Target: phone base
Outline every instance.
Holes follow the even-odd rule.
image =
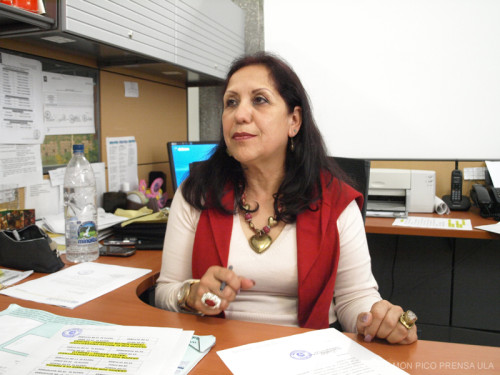
[[[459,211],[468,211],[471,205],[469,197],[465,196],[462,196],[462,200],[460,201],[452,201],[450,195],[446,195],[442,197],[442,200],[447,204],[450,209],[450,210]]]

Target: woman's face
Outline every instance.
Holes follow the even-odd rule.
[[[267,68],[262,65],[250,65],[235,72],[230,79],[224,95],[224,109],[222,117],[223,135],[227,146],[232,156],[241,163],[245,165],[260,163],[283,164],[286,153],[288,138],[296,135],[301,125],[301,107],[296,107],[290,114],[284,100],[277,91]]]

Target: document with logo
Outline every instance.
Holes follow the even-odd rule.
[[[348,375],[352,374],[363,375],[385,375],[408,374],[357,343],[335,329],[323,329],[271,340],[241,346],[216,352],[234,375],[272,374],[303,375],[309,374],[313,375],[324,374]]]
[[[128,267],[90,262],[85,262],[73,266],[34,280],[28,281],[22,284],[10,287],[0,291],[0,293],[16,298],[65,307],[70,308],[76,307],[122,286],[144,275],[148,274],[152,270],[147,269]]]
[[[190,341],[193,331],[185,331],[176,328],[103,325],[70,325],[64,326],[50,337],[45,339],[43,345],[36,351],[24,359],[23,363],[16,369],[16,375],[40,373],[50,375],[112,373],[142,374],[146,375],[157,374],[174,374]]]
[[[69,374],[124,373],[127,367],[127,374],[150,374],[161,369],[161,374],[187,375],[192,368],[208,353],[215,343],[215,337],[210,335],[204,336],[193,335],[191,331],[159,327],[133,327],[115,326],[103,322],[60,316],[41,310],[25,308],[12,303],[6,310],[0,312],[0,375],[23,374],[19,365],[24,365],[27,372],[33,367],[43,370],[43,374]],[[168,356],[168,363],[163,363]],[[156,357],[159,351],[161,358]],[[167,350],[171,350],[166,357]],[[143,364],[146,359],[149,363]]]

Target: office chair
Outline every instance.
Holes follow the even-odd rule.
[[[364,198],[363,206],[361,211],[363,219],[365,221],[367,204],[369,183],[370,167],[371,163],[370,160],[339,157],[329,157],[345,174],[344,178],[348,184],[363,194]]]
[[[363,206],[361,210],[363,221],[365,221],[367,204],[370,169],[371,164],[370,160],[339,157],[328,157],[334,166],[338,167],[344,174],[344,176],[340,176],[344,181],[363,194],[364,200]],[[343,328],[338,320],[329,326],[343,333]]]

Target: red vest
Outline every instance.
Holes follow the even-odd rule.
[[[339,242],[337,226],[337,218],[354,198],[361,209],[363,202],[363,196],[347,184],[341,183],[335,179],[327,186],[323,176],[322,180],[323,196],[316,211],[306,210],[298,215],[296,225],[297,230],[298,296],[298,319],[300,327],[319,329],[329,327],[329,318],[328,313],[333,298],[334,288],[339,256]],[[202,210],[195,236],[192,259],[192,272],[194,278],[201,278],[212,264],[227,267],[230,241],[232,231],[233,217],[222,213],[214,209]],[[223,199],[223,203],[229,207],[234,207],[234,192],[230,189]]]

